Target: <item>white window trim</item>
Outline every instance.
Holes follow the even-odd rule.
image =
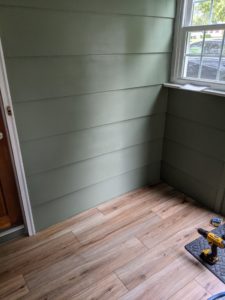
[[[1,40],[0,41],[0,86],[2,97],[4,109],[6,123],[9,134],[10,141],[12,149],[12,154],[14,159],[15,165],[14,167],[20,196],[20,202],[23,214],[26,229],[30,237],[36,233],[33,218],[29,196],[25,174],[22,158],[19,142],[15,120],[10,92],[7,75],[2,45]],[[7,109],[8,105],[10,107],[12,112],[12,116],[8,116]]]
[[[194,31],[199,31],[207,29],[208,30],[218,29],[218,27],[225,30],[225,24],[214,25],[192,26],[184,26],[184,24],[187,24],[191,17],[190,15],[192,11],[192,0],[177,0],[177,10],[175,22],[174,40],[174,44],[172,57],[171,78],[171,82],[177,84],[183,85],[186,84],[190,84],[202,86],[206,86],[211,89],[225,91],[225,83],[218,82],[214,82],[203,80],[199,80],[184,78],[182,78],[182,71],[184,56],[186,45],[186,33],[190,28]]]

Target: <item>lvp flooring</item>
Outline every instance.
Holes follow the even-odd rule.
[[[152,187],[145,187],[103,204],[78,215],[64,222],[51,227],[32,237],[25,237],[9,243],[0,245],[0,299],[63,299],[90,300],[133,299],[192,300],[207,299],[210,295],[224,290],[224,285],[189,254],[184,249],[185,244],[198,237],[196,227],[210,228],[209,221],[213,213],[198,205],[192,200],[164,183]]]

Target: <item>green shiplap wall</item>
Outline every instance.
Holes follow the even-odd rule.
[[[148,183],[155,183],[159,181],[167,99],[167,91],[162,89],[162,83],[168,81],[171,54],[173,27],[175,11],[175,0],[117,0],[113,1],[105,0],[0,0],[0,32],[5,56],[8,75],[31,202],[37,231],[47,227],[93,206]]]
[[[225,213],[225,207],[221,207],[222,200],[225,186],[225,127],[225,102],[223,97],[181,90],[169,89],[165,136],[163,154],[162,172],[161,175],[164,180],[202,202],[202,203],[215,210]]]

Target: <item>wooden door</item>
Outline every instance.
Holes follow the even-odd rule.
[[[7,129],[5,125],[3,112],[2,107],[2,98],[0,93],[0,230],[11,227],[11,226],[18,225],[22,224],[22,215],[20,206],[18,192],[14,172],[10,149],[10,147]]]

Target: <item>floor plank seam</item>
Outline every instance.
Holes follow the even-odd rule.
[[[213,294],[207,289],[208,288],[204,286],[201,281],[197,280],[197,277],[201,274],[198,274],[195,278],[194,280],[203,288],[210,294]],[[209,272],[208,269],[207,271]]]
[[[107,215],[108,214],[104,214],[99,208],[100,207],[96,207],[97,211],[103,216],[101,217],[106,217]]]
[[[194,279],[195,282],[205,290],[208,294],[212,295],[213,294],[209,291],[197,280],[195,279],[201,274],[197,275]]]
[[[173,296],[177,294],[183,289],[187,286],[194,280],[196,279],[191,278],[193,279],[189,279],[191,280],[189,281],[182,287],[176,291],[174,291],[176,292],[169,296],[171,297],[168,298],[164,300],[171,300],[169,299],[173,298]],[[199,275],[201,272],[200,273],[195,277],[199,276]],[[195,300],[194,298],[193,300]]]
[[[115,269],[113,272],[113,273],[121,283],[123,285],[127,292],[126,293],[130,292],[129,291],[129,290],[126,286],[124,282],[123,282],[121,278],[120,280],[120,278],[117,274]]]
[[[136,235],[133,236],[143,245],[143,246],[146,250],[146,252],[150,250],[147,246],[148,245],[145,245],[143,241],[142,242],[141,238]]]
[[[114,270],[114,272],[119,280],[120,280],[126,289],[127,291],[127,293],[132,291],[134,288],[130,289],[129,288],[123,280],[122,278],[119,278],[121,277],[117,274],[117,270]],[[130,262],[132,262],[131,260]]]

